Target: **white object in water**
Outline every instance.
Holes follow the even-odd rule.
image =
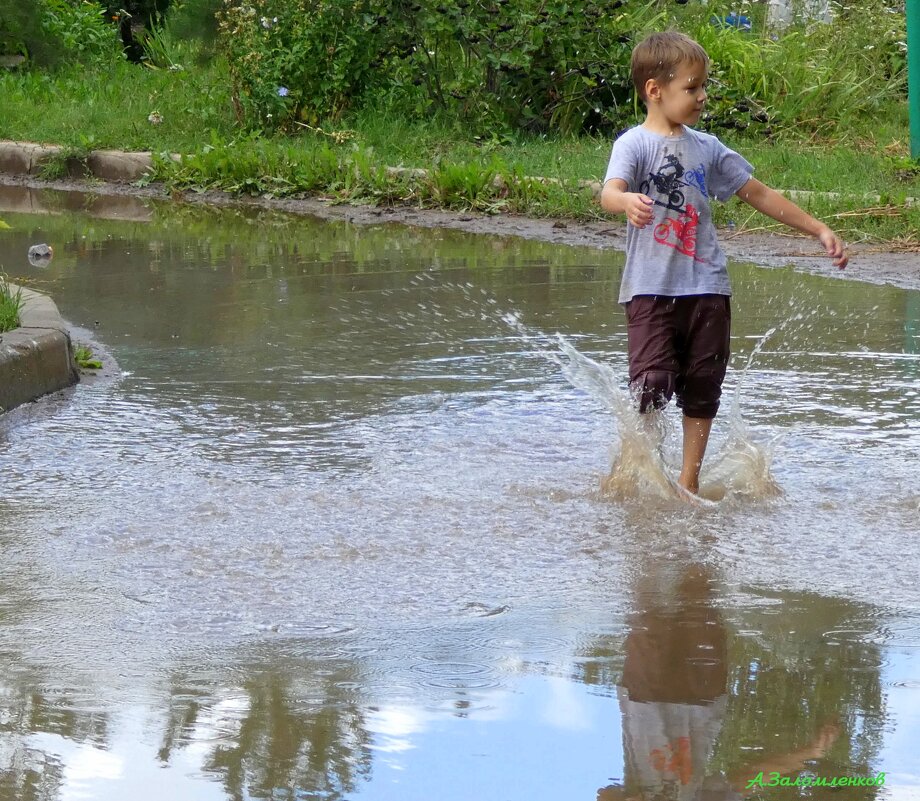
[[[42,243],[31,246],[28,251],[28,259],[31,265],[36,266],[44,266],[49,262],[53,256],[53,249],[50,245]]]

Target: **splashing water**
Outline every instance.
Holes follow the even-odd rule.
[[[634,400],[622,386],[622,376],[610,366],[593,360],[581,353],[559,333],[554,340],[543,334],[527,330],[516,315],[508,314],[502,319],[526,338],[537,343],[537,351],[558,366],[570,384],[587,393],[611,412],[616,422],[619,441],[610,472],[602,481],[601,488],[604,494],[617,499],[649,498],[692,500],[697,506],[714,507],[722,500],[731,497],[761,499],[778,496],[782,492],[769,472],[776,439],[766,443],[756,442],[751,436],[741,415],[741,390],[749,369],[769,338],[778,329],[772,328],[759,339],[749,356],[734,391],[728,417],[728,437],[715,452],[710,451],[701,471],[699,496],[691,496],[677,484],[674,475],[677,471],[665,456],[667,443],[676,433],[663,412],[640,414]]]

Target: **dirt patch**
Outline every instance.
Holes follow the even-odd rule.
[[[566,245],[625,250],[625,223],[615,219],[584,222],[569,220],[543,219],[506,214],[494,215],[401,207],[375,207],[335,203],[317,197],[285,198],[238,197],[219,191],[177,193],[168,191],[161,185],[139,187],[127,184],[89,182],[77,180],[45,181],[26,176],[3,175],[0,184],[83,192],[104,196],[127,196],[220,206],[245,206],[263,208],[328,220],[341,220],[356,224],[378,224],[383,221],[427,228],[453,229],[478,234],[521,237]],[[838,278],[898,286],[909,289],[920,289],[920,253],[892,250],[876,243],[849,246],[850,264],[845,271],[836,270],[814,239],[793,234],[743,233],[720,231],[721,244],[729,258],[768,267],[794,266],[797,270]]]

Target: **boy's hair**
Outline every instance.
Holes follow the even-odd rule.
[[[708,69],[709,58],[702,46],[688,36],[675,31],[650,34],[633,49],[631,60],[631,76],[637,92],[643,101],[647,101],[645,85],[649,79],[653,79],[664,85],[670,82],[676,69],[683,63],[699,64]]]

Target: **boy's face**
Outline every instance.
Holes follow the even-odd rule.
[[[654,104],[667,121],[673,124],[693,125],[698,122],[707,98],[706,87],[708,73],[704,64],[687,62],[679,65],[670,79],[664,84],[653,79],[648,82],[646,89],[649,105]]]

